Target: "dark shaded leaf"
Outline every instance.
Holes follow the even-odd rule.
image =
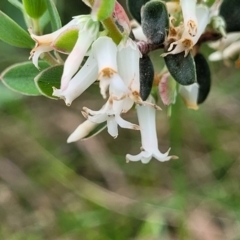
[[[169,27],[169,22],[168,13],[166,7],[166,6],[163,2],[157,1],[151,1],[147,3],[142,7],[141,16],[141,23],[143,32],[149,41],[154,44],[159,44],[164,42],[166,34],[168,33]]]
[[[127,0],[127,6],[129,11],[134,19],[136,19],[140,24],[141,22],[141,9],[143,5],[149,1],[151,0]]]
[[[140,72],[140,95],[143,101],[145,101],[148,97],[151,91],[153,83],[154,77],[154,70],[152,62],[149,56],[147,55],[143,55],[142,59],[141,57],[139,62]]]
[[[196,80],[196,69],[193,57],[190,53],[185,57],[184,56],[185,52],[180,52],[182,53],[174,54],[170,54],[165,57],[164,58],[167,67],[169,71],[172,76],[179,84],[184,85],[188,85],[192,84],[197,81]]]
[[[226,31],[229,32],[233,32],[240,31],[240,15],[239,17],[240,11],[240,1],[238,0],[224,0],[220,7],[220,10],[219,15],[223,17],[226,23]]]
[[[200,104],[204,102],[208,95],[210,91],[211,85],[211,75],[209,66],[207,61],[203,55],[199,53],[194,57],[196,67],[197,81],[199,85],[199,91],[197,103]]]

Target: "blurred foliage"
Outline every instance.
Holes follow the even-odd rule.
[[[0,235],[0,239],[13,240],[73,239],[120,240],[126,239],[137,240],[203,240],[240,240],[240,175],[240,147],[240,122],[239,105],[240,71],[232,66],[226,66],[222,63],[215,63],[210,65],[213,77],[213,86],[207,101],[196,111],[186,109],[181,100],[174,106],[171,119],[166,117],[167,109],[163,106],[163,113],[158,112],[158,133],[161,150],[165,151],[170,144],[172,153],[179,156],[179,160],[162,163],[152,160],[147,166],[140,163],[126,163],[124,154],[137,152],[140,143],[139,132],[120,129],[119,137],[113,140],[105,131],[98,136],[87,141],[66,144],[67,137],[83,119],[79,111],[85,104],[97,110],[103,101],[93,88],[89,90],[76,100],[70,108],[66,107],[63,101],[56,101],[41,97],[25,97],[10,91],[0,83]],[[29,51],[7,46],[0,42],[0,72],[13,63],[24,61],[29,57]],[[69,21],[71,17],[88,11],[80,1],[67,2],[58,0],[57,4],[63,24]],[[20,13],[11,6],[7,1],[3,0],[0,4],[0,9],[7,13],[24,27]],[[127,117],[130,121],[136,122],[136,116],[128,112]],[[205,56],[210,50],[205,46]]]

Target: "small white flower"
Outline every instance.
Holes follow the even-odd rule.
[[[179,93],[183,99],[186,106],[189,108],[196,110],[198,109],[198,104],[197,104],[199,89],[199,84],[197,83],[193,83],[193,84],[187,86],[183,86],[181,84],[179,88]]]
[[[68,85],[64,90],[60,89],[53,88],[53,96],[56,96],[64,100],[67,106],[71,105],[72,101],[82,94],[88,87],[96,81],[98,73],[98,69],[96,60],[92,57],[91,53],[86,62],[83,66],[78,72],[70,81]]]
[[[111,38],[104,36],[99,38],[93,43],[92,47],[92,51],[93,55],[97,62],[98,66],[98,78],[100,81],[100,90],[103,97],[104,98],[108,97],[106,93],[107,91],[110,83],[113,76],[113,75],[117,74],[117,47],[115,43],[113,42]]]
[[[137,155],[133,155],[127,154],[126,156],[126,160],[129,161],[142,161],[142,163],[148,163],[153,157],[162,162],[167,161],[171,159],[178,158],[175,156],[168,156],[170,149],[165,153],[161,153],[158,148],[158,142],[156,130],[156,121],[155,117],[156,113],[156,110],[150,106],[143,106],[137,105],[137,111],[140,128],[141,134],[142,148],[141,146],[142,151],[138,154]]]
[[[112,136],[116,138],[118,135],[118,131],[117,127],[118,125],[123,128],[127,128],[136,130],[140,130],[138,126],[129,122],[128,122],[121,118],[121,114],[128,111],[133,105],[133,101],[129,101],[128,94],[128,90],[124,83],[118,74],[114,74],[110,80],[109,91],[109,98],[106,104],[98,111],[93,111],[85,107],[83,109],[83,115],[89,120],[96,123],[100,123],[106,121],[107,123],[108,133]]]
[[[63,74],[61,80],[61,90],[65,90],[67,87],[72,77],[77,71],[78,70],[83,59],[92,43],[97,37],[99,29],[99,25],[98,22],[94,22],[91,18],[90,16],[85,16],[85,17],[81,22],[78,39],[73,49],[66,60],[64,66]]]
[[[196,0],[180,0],[181,8],[182,8],[182,12],[184,20],[184,26],[186,33],[190,35],[192,37],[196,36],[196,35],[198,31],[198,21],[196,15]]]
[[[240,54],[240,33],[238,32],[234,33],[227,34],[227,37],[220,40],[216,42],[212,43],[209,44],[210,47],[217,50],[217,51],[209,55],[208,59],[211,61],[227,60],[233,57],[238,54]]]
[[[184,15],[184,30],[180,39],[170,44],[169,48],[167,53],[162,54],[163,57],[168,55],[169,54],[177,54],[184,51],[185,52],[185,56],[187,56],[189,52],[198,41],[200,37],[203,33],[204,32],[206,27],[209,22],[209,10],[207,7],[199,5],[200,6],[197,6],[195,11],[192,12],[192,18],[189,17],[190,12],[188,10],[187,12],[186,19]],[[182,31],[181,27],[179,30]],[[185,3],[186,0],[184,0]],[[193,0],[194,3],[195,0]],[[183,13],[184,14],[184,10]]]
[[[30,35],[32,39],[36,42],[35,46],[32,50],[30,54],[30,58],[32,58],[32,61],[36,68],[37,67],[38,69],[38,61],[39,57],[42,53],[51,51],[55,49],[53,44],[59,36],[65,32],[75,29],[79,29],[78,24],[79,26],[79,22],[78,18],[74,18],[74,19],[64,26],[56,31],[52,33],[39,36],[35,35],[32,31],[33,30],[29,29]]]

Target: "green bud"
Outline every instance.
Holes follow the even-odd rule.
[[[144,102],[147,99],[151,91],[153,83],[154,77],[154,70],[152,62],[149,56],[147,55],[143,55],[139,62],[140,72],[140,96]]]
[[[141,23],[143,32],[149,41],[154,44],[159,44],[164,42],[166,34],[168,33],[169,27],[169,22],[168,13],[166,7],[166,6],[163,2],[157,1],[150,1],[143,6],[141,12]]]
[[[45,0],[21,0],[23,1],[23,5],[26,12],[31,18],[37,19],[41,17],[46,10],[46,7]]]

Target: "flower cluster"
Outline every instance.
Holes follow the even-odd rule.
[[[68,54],[64,66],[59,90],[53,86],[53,96],[63,99],[68,106],[89,87],[95,82],[99,83],[100,92],[106,102],[100,110],[92,110],[83,106],[82,113],[86,120],[70,136],[67,141],[72,142],[82,139],[101,124],[107,127],[108,133],[115,139],[118,135],[118,127],[140,131],[142,143],[141,152],[137,155],[126,154],[127,161],[140,161],[147,164],[153,157],[158,160],[164,162],[178,157],[169,155],[169,150],[165,153],[159,152],[155,119],[156,111],[161,109],[156,104],[156,100],[151,93],[151,89],[157,87],[160,97],[165,105],[174,104],[178,93],[182,96],[188,108],[197,109],[202,82],[198,75],[198,60],[193,65],[193,74],[190,80],[191,84],[181,84],[181,80],[174,79],[170,67],[164,67],[161,73],[154,76],[151,60],[148,56],[148,52],[155,48],[164,48],[164,52],[161,56],[168,61],[169,55],[178,55],[184,52],[182,60],[188,69],[184,61],[195,61],[188,57],[198,42],[210,21],[211,13],[208,7],[197,4],[197,0],[182,0],[175,2],[160,3],[154,0],[145,4],[142,9],[141,18],[137,21],[142,22],[143,29],[139,23],[136,28],[130,28],[129,21],[124,11],[117,2],[110,18],[121,35],[120,41],[113,40],[109,31],[100,32],[100,22],[97,18],[98,4],[91,5],[91,1],[84,1],[93,8],[92,14],[75,17],[66,25],[53,33],[41,36],[37,36],[30,31],[32,39],[36,42],[36,46],[31,52],[31,57],[34,65],[38,68],[38,60],[41,54],[54,50],[61,53]],[[77,32],[77,37],[73,47],[68,51],[63,47],[59,47],[60,39],[69,32]],[[135,104],[139,125],[127,121],[123,118],[124,114],[132,109]],[[155,20],[161,24],[153,27]],[[147,97],[144,102],[142,90]],[[147,51],[141,51],[144,45]],[[182,72],[187,69],[178,69]],[[155,15],[160,19],[154,19]],[[164,22],[165,26],[159,26]],[[211,56],[214,59],[217,54]],[[171,61],[176,62],[174,57]],[[157,10],[157,14],[152,14]],[[155,34],[151,28],[157,33]],[[239,35],[235,36],[239,39]]]

